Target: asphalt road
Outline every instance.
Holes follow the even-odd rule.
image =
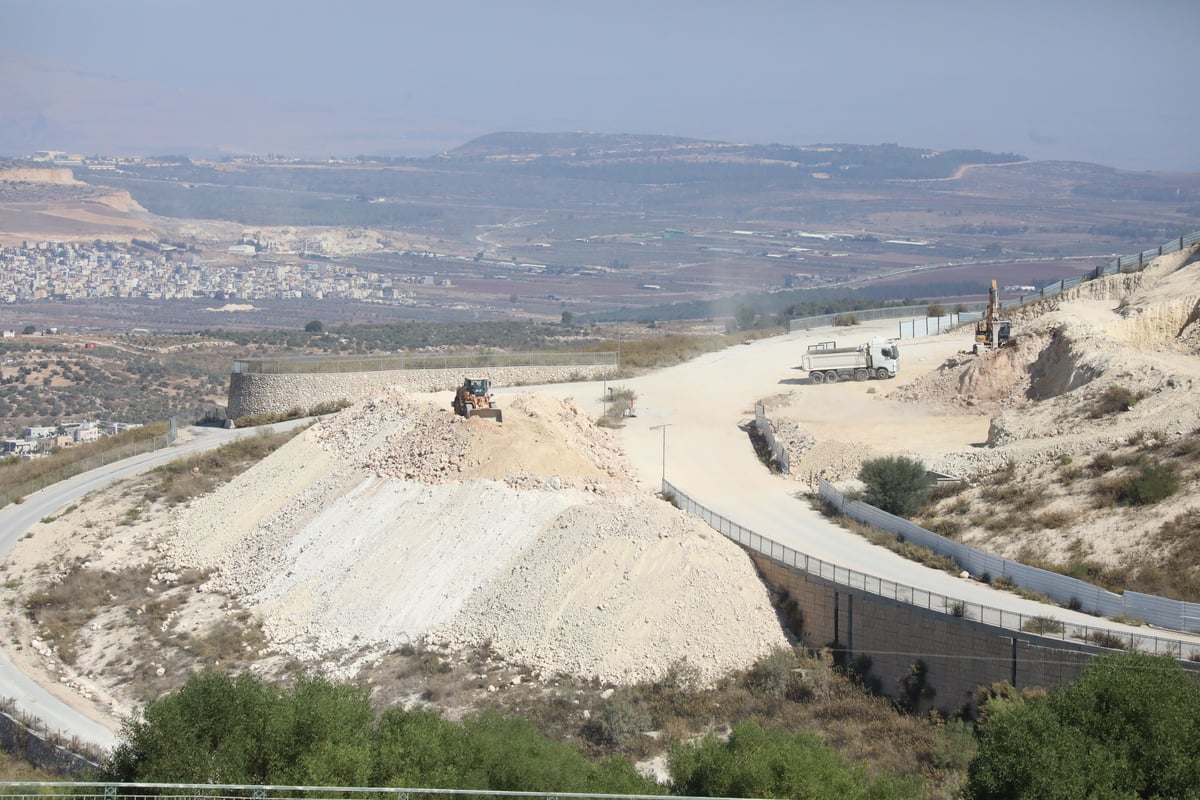
[[[1053,616],[1070,623],[1141,633],[1146,631],[1033,601],[909,561],[830,522],[796,496],[800,483],[769,473],[758,460],[741,425],[753,417],[755,400],[783,392],[801,373],[793,371],[807,344],[834,338],[829,328],[787,334],[701,356],[684,364],[618,383],[636,392],[637,417],[627,419],[616,433],[644,489],[658,490],[663,475],[697,502],[751,530],[795,550],[867,574],[974,603],[1031,616]],[[22,505],[0,509],[0,558],[30,526],[90,491],[192,452],[215,447],[242,432],[191,428],[194,436],[167,450],[141,456],[82,475],[27,498]],[[63,703],[16,670],[0,650],[0,693],[15,698],[19,707],[41,718],[51,729],[108,747],[116,741],[114,732]],[[495,393],[502,409],[504,396],[532,391],[573,399],[582,409],[599,417],[603,408],[604,382],[499,388]],[[946,338],[902,342],[901,372],[929,371],[940,361]],[[874,336],[895,336],[896,322],[885,320],[835,332],[838,339],[865,341]],[[430,395],[446,406],[451,393]],[[822,387],[832,399],[843,386]],[[902,435],[897,434],[897,449],[903,448]]]
[[[85,495],[121,480],[195,453],[213,449],[239,436],[256,434],[256,430],[230,430],[193,426],[172,446],[126,459],[79,475],[30,495],[21,504],[11,504],[0,510],[0,560],[5,558],[16,542],[44,517],[53,515]],[[73,737],[105,749],[117,744],[118,732],[102,721],[82,713],[15,667],[6,650],[9,644],[5,643],[0,649],[0,696],[10,697],[21,711],[39,719],[46,729],[69,739]],[[303,423],[303,419],[273,426],[277,430]]]

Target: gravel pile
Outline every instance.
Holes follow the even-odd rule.
[[[369,655],[418,641],[450,650],[490,642],[494,653],[547,675],[566,673],[618,683],[654,678],[685,658],[707,679],[750,664],[773,646],[787,643],[765,589],[746,554],[733,543],[663,501],[635,493],[627,461],[610,434],[569,403],[530,394],[506,399],[503,423],[457,416],[393,391],[321,422],[211,496],[198,499],[176,520],[164,549],[178,566],[212,570],[211,588],[257,614],[275,651],[347,676]]]

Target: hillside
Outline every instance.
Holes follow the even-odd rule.
[[[202,652],[212,652],[215,631],[235,641],[220,660],[249,661],[260,671],[285,674],[300,665],[349,677],[397,649],[414,647],[450,653],[486,648],[500,659],[547,679],[559,673],[618,685],[656,679],[684,660],[707,682],[751,663],[786,638],[746,554],[700,521],[634,488],[625,458],[609,433],[571,404],[528,394],[505,404],[505,423],[461,418],[427,401],[390,392],[314,427],[218,491],[173,510],[126,490],[121,499],[71,510],[41,526],[14,550],[12,563],[25,572],[52,575],[61,586],[105,585],[114,601],[64,629],[19,629],[75,685],[119,711],[130,711],[150,692],[181,684]],[[141,581],[146,594],[130,608],[114,586]],[[154,652],[148,659],[113,659],[116,651]],[[18,592],[37,594],[44,582],[36,578]]]
[[[1195,556],[1200,543],[1200,407],[1194,396],[1200,381],[1200,263],[1195,250],[1160,257],[1142,272],[1108,276],[1016,314],[1014,345],[979,357],[962,352],[890,397],[907,405],[943,405],[946,421],[981,415],[991,418],[986,439],[970,449],[909,451],[937,471],[966,478],[967,483],[929,507],[920,520],[930,529],[1023,562],[1044,565],[1120,590],[1129,588],[1200,602],[1200,573]],[[853,478],[856,460],[837,477]],[[911,430],[900,438],[915,441]]]

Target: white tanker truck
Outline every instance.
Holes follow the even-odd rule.
[[[808,371],[810,383],[817,384],[847,380],[865,381],[871,378],[880,379],[895,377],[899,368],[899,348],[895,339],[876,338],[855,347],[837,347],[834,342],[824,342],[809,346],[803,357],[803,363],[795,368]]]

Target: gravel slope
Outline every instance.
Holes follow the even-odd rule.
[[[463,420],[440,408],[391,393],[320,424],[214,494],[198,500],[173,520],[167,548],[176,569],[195,568],[214,571],[208,589],[225,594],[260,617],[272,646],[290,656],[350,673],[371,654],[420,640],[464,648],[488,642],[497,655],[551,674],[560,672],[619,683],[655,678],[684,658],[709,679],[750,663],[785,638],[749,558],[735,545],[663,501],[637,492],[622,452],[610,434],[569,403],[530,395],[507,400],[503,425],[484,419]]]

